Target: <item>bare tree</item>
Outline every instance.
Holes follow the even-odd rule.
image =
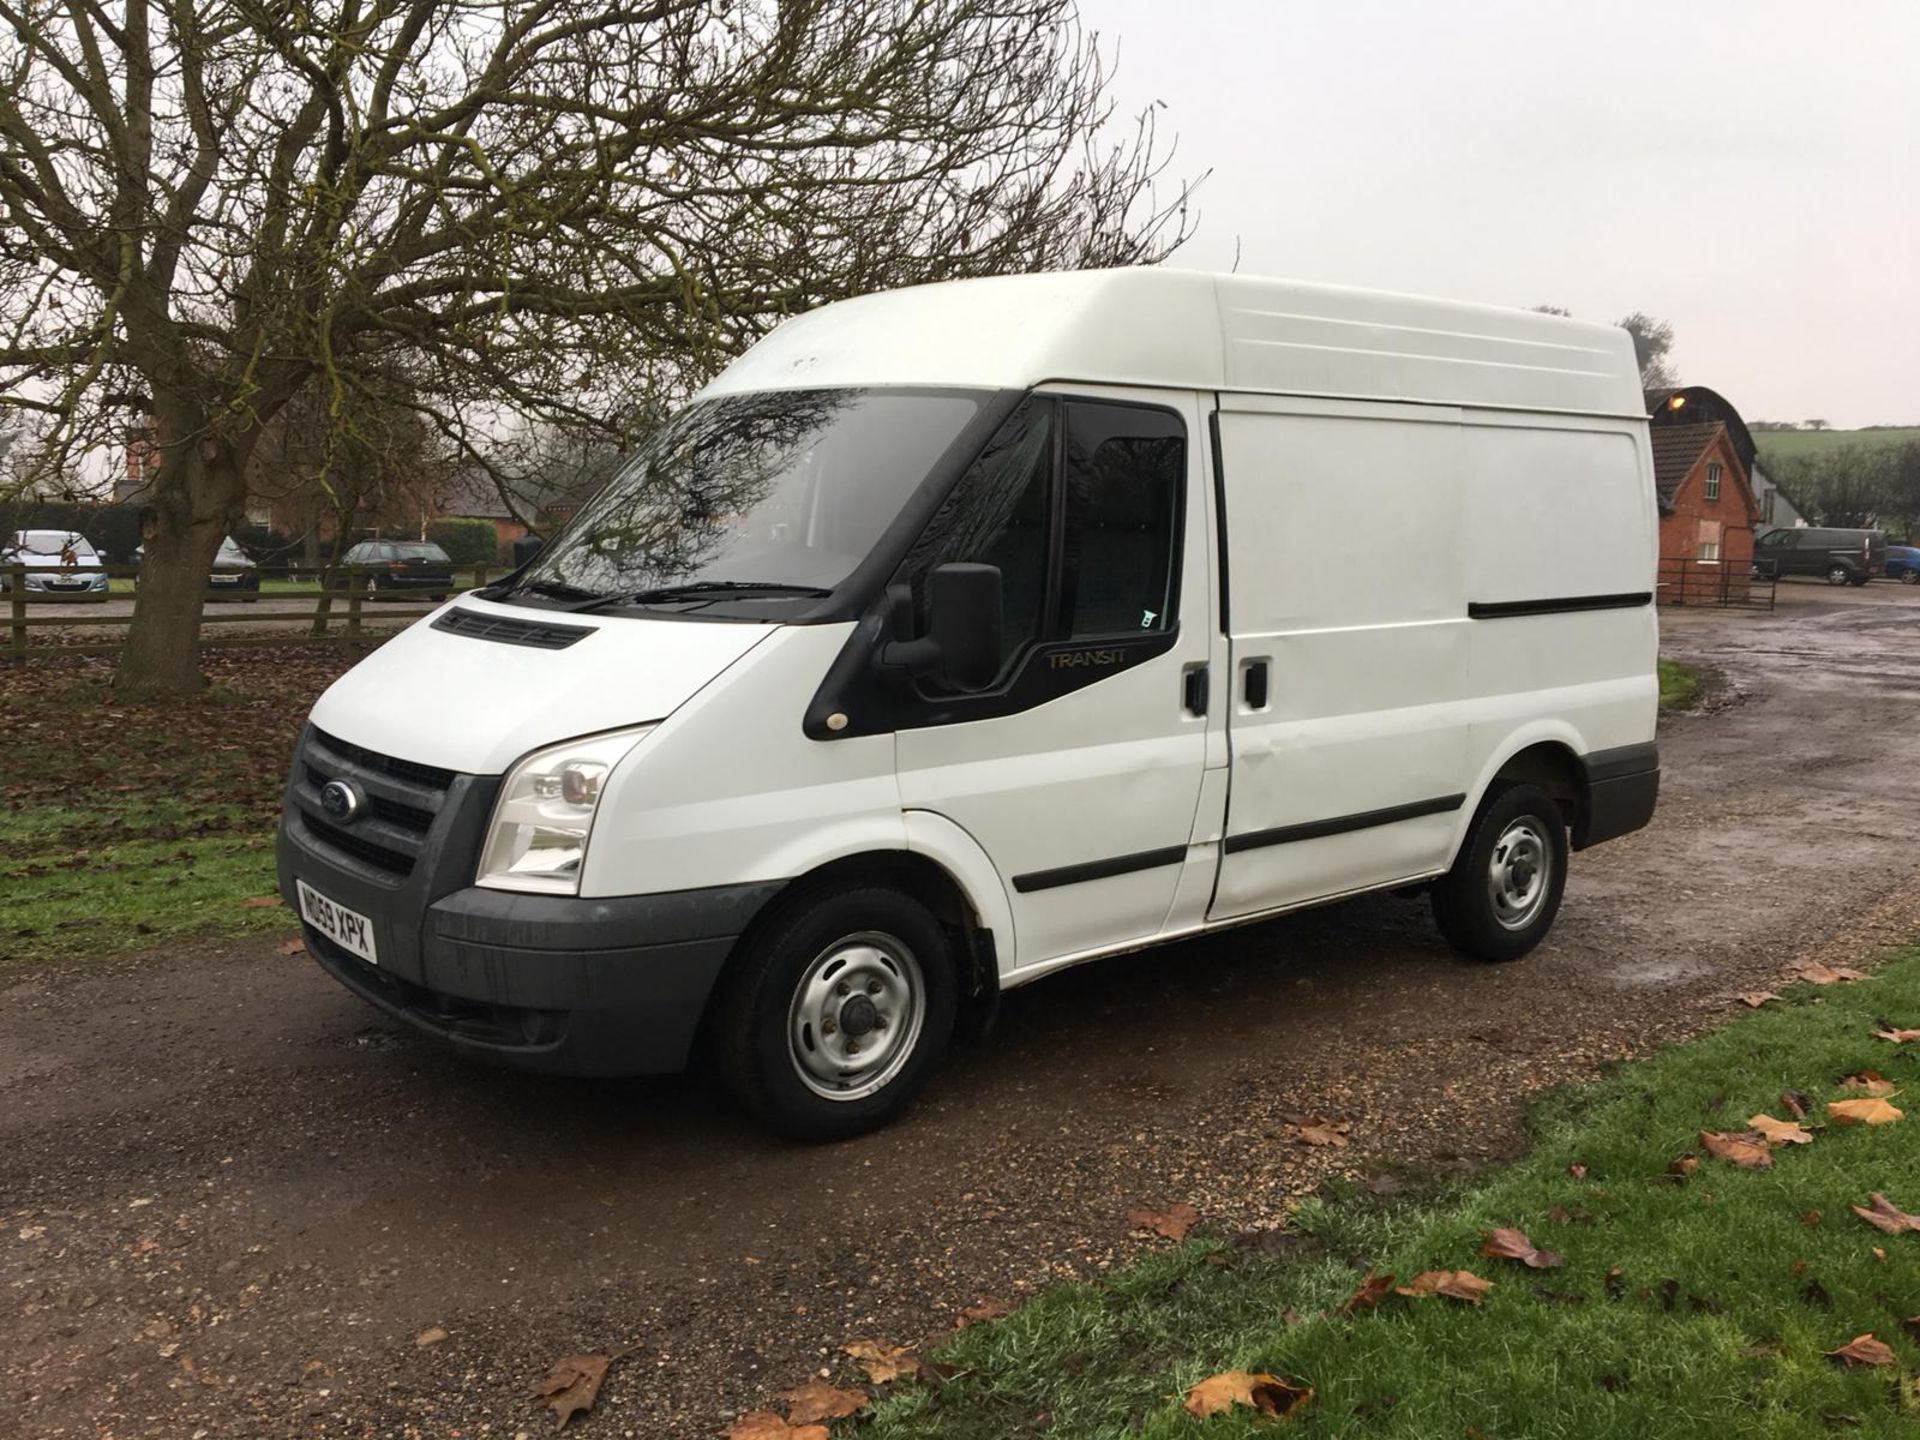
[[[273,416],[311,386],[330,416],[350,414],[383,374],[406,370],[411,405],[472,457],[503,415],[605,423],[608,395],[672,390],[716,367],[784,315],[845,295],[915,280],[1157,260],[1187,234],[1186,187],[1161,207],[1154,190],[1165,164],[1149,112],[1125,138],[1108,142],[1108,69],[1069,0],[319,0],[308,3],[0,0],[0,404],[51,416],[57,456],[108,444],[149,416],[157,453],[146,576],[115,684],[124,694],[174,694],[196,687],[198,614],[214,549],[242,510],[248,462]]]
[[[1674,327],[1670,321],[1658,320],[1642,312],[1637,311],[1615,322],[1632,336],[1644,391],[1671,389],[1681,384],[1679,373],[1669,357],[1674,341]]]

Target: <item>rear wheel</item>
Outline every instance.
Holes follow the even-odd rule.
[[[1835,587],[1852,583],[1853,577],[1852,571],[1847,566],[1835,564],[1826,571],[1826,582]]]
[[[1495,791],[1483,805],[1450,872],[1432,886],[1432,905],[1439,929],[1453,947],[1469,957],[1489,961],[1518,959],[1537,945],[1551,927],[1562,898],[1567,868],[1568,846],[1565,820],[1554,798],[1539,786],[1517,782]]]
[[[718,999],[712,1036],[717,1067],[729,1088],[761,1123],[790,1138],[819,1141],[847,1138],[882,1126],[904,1110],[941,1059],[953,1030],[957,996],[951,941],[937,921],[916,900],[887,887],[869,886],[800,897],[751,939]]]
[[[1920,584],[1920,569],[1910,568],[1902,572],[1900,577],[1901,583],[1909,585]]]

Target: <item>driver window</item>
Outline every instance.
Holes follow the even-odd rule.
[[[943,502],[905,562],[913,593],[916,625],[925,632],[925,578],[936,565],[954,562],[978,562],[999,567],[1003,588],[1002,676],[1012,660],[1039,637],[1044,618],[1049,545],[1054,407],[1043,399],[1029,398],[1008,418]]]

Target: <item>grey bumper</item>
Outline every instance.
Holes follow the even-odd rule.
[[[275,846],[280,886],[285,902],[298,913],[295,879],[371,919],[379,963],[371,965],[304,925],[306,948],[335,979],[382,1010],[469,1055],[527,1070],[601,1077],[669,1072],[684,1067],[714,985],[739,934],[782,886],[782,881],[630,897],[588,899],[503,892],[470,885],[479,842],[498,783],[491,777],[453,776],[407,874],[398,874],[340,847],[340,833],[315,812],[307,762],[338,766],[339,756],[303,738]],[[343,767],[373,794],[384,782],[376,766]]]

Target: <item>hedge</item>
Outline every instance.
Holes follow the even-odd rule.
[[[498,559],[499,543],[493,522],[476,518],[451,518],[433,521],[427,527],[427,539],[441,547],[455,565],[494,564]]]

